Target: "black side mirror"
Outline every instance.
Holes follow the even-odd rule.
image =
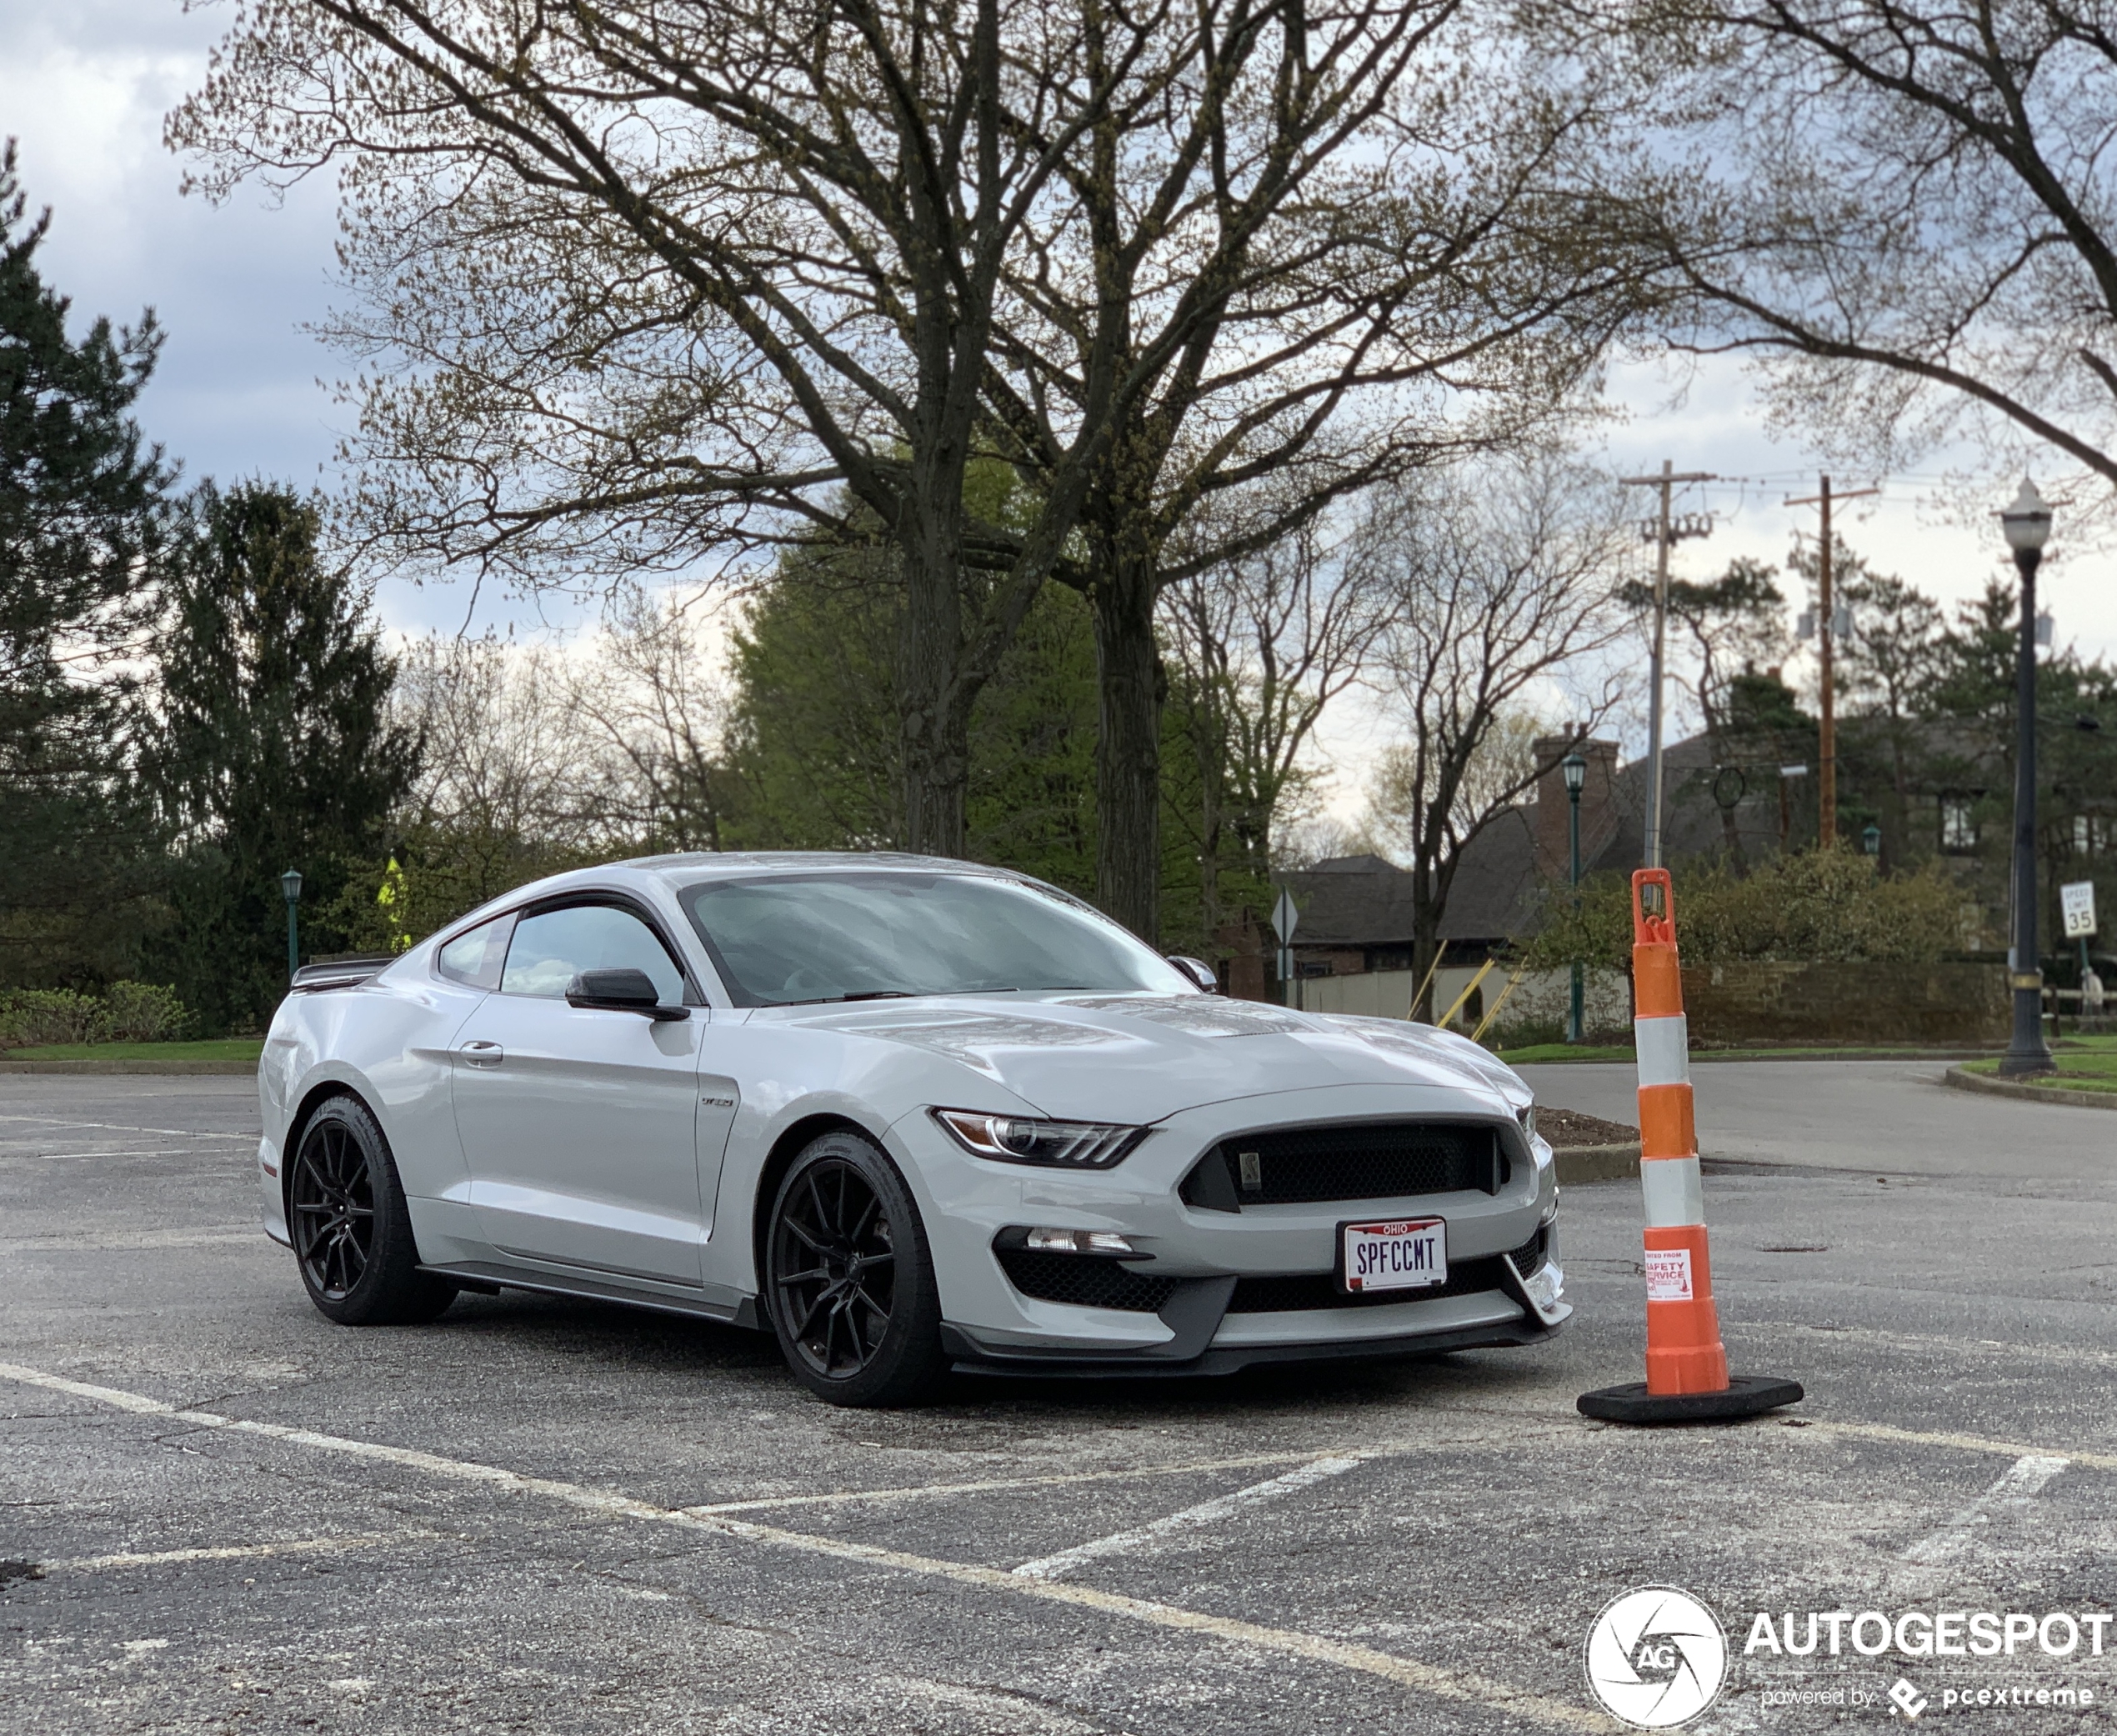
[[[1168,955],[1167,961],[1207,994],[1220,993],[1217,974],[1210,965],[1197,958],[1183,955]]]
[[[690,1012],[685,1007],[659,1004],[658,990],[649,976],[635,968],[591,969],[577,974],[569,983],[565,996],[569,1005],[581,1008],[636,1012],[658,1022],[688,1019]]]

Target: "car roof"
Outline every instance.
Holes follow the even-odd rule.
[[[1013,879],[1023,878],[1013,871],[949,858],[892,852],[783,851],[774,852],[687,853],[633,858],[608,865],[612,868],[648,872],[670,881],[692,885],[702,879],[753,877],[778,873],[812,874],[819,870],[912,871]]]

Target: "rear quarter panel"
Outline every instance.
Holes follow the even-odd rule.
[[[284,1163],[293,1122],[303,1107],[333,1086],[348,1089],[365,1103],[383,1128],[408,1197],[445,1198],[467,1184],[466,1167],[453,1118],[450,1074],[451,1040],[483,998],[483,992],[458,987],[408,968],[409,959],[379,978],[355,988],[289,995],[275,1014],[260,1064],[260,1098],[267,1141]]]

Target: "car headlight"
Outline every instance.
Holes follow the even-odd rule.
[[[1144,1138],[1147,1129],[1137,1127],[1018,1117],[937,1108],[930,1113],[968,1152],[982,1158],[1016,1163],[1074,1168],[1107,1168],[1118,1163]]]

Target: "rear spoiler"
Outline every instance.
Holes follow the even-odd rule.
[[[294,973],[290,986],[291,993],[310,993],[351,988],[370,980],[395,960],[393,955],[357,955],[314,963],[299,968]]]

